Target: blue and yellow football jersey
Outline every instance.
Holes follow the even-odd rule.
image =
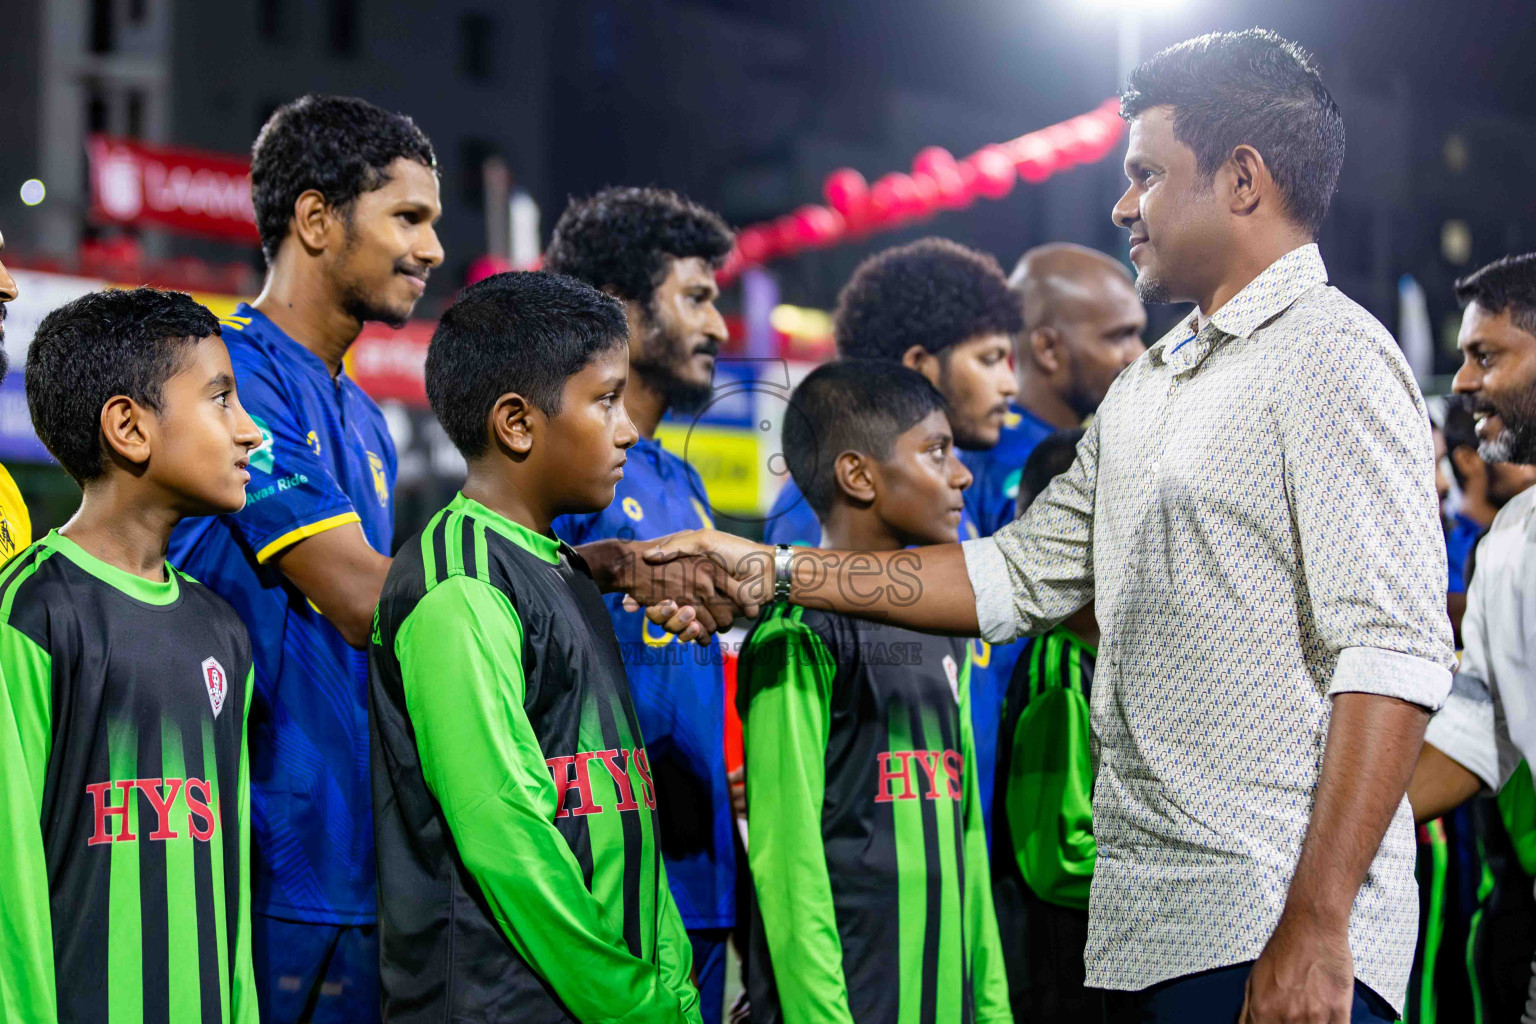
[[[1036,446],[1057,429],[1020,406],[1010,403],[997,445],[988,450],[962,451],[959,456],[973,474],[974,481],[966,496],[973,518],[984,536],[989,536],[1015,518],[1015,506],[1022,467]]]
[[[391,552],[396,454],[383,415],[374,403],[344,372],[334,378],[320,359],[246,304],[222,323],[241,402],[263,432],[264,445],[251,454],[247,505],[237,514],[182,521],[172,536],[171,561],[231,603],[249,629],[254,651],[256,685],[250,714],[253,910],[288,920],[344,925],[372,923],[376,916],[367,708],[368,663],[270,561],[297,541],[348,523],[359,523],[370,545],[384,555]]]
[[[706,646],[677,642],[674,636],[651,624],[642,611],[624,612],[621,595],[605,595],[626,668],[631,693],[658,792],[662,850],[670,889],[687,930],[733,927],[735,915],[735,860],[732,819],[724,763],[724,682],[722,656],[717,640]],[[594,514],[561,517],[553,523],[556,534],[572,546],[607,538],[649,540],[681,530],[713,526],[703,484],[696,470],[655,440],[642,438],[630,451],[624,476],[608,509]]]

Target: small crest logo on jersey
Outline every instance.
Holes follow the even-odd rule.
[[[640,503],[632,496],[623,499],[622,508],[625,514],[631,519],[635,521],[640,521],[643,517],[644,513]]]
[[[306,436],[306,442],[316,456],[321,455],[321,447],[316,430],[309,430]],[[371,452],[370,457],[372,458]]]
[[[262,437],[262,443],[249,453],[249,465],[271,476],[275,463],[273,434],[263,420],[253,414],[251,418],[258,428]]]
[[[215,718],[220,714],[227,695],[227,677],[224,669],[217,659],[211,657],[204,660],[201,666],[203,678]]]
[[[955,700],[958,706],[960,700],[958,687],[959,677],[958,665],[952,655],[945,654],[942,663],[946,677]]]

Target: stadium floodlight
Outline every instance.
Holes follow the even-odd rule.
[[[1113,13],[1117,16],[1117,89],[1123,87],[1132,71],[1140,61],[1140,50],[1141,20],[1147,13],[1166,13],[1184,6],[1185,0],[1085,0],[1087,7]]]

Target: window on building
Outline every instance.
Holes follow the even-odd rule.
[[[260,37],[269,42],[288,42],[296,35],[293,30],[294,6],[291,0],[257,0],[257,31]]]
[[[485,160],[498,153],[497,146],[483,139],[473,138],[465,138],[460,140],[459,151],[460,190],[463,202],[471,206],[477,207],[483,202],[485,194],[484,173]]]
[[[497,20],[489,14],[481,12],[470,12],[462,15],[459,20],[459,69],[462,75],[470,81],[487,82],[493,78],[497,43]]]
[[[129,92],[127,96],[127,134],[133,138],[143,138],[145,131],[145,97],[142,91],[136,89]]]
[[[90,7],[89,34],[89,52],[100,54],[113,52],[114,46],[115,27],[113,13],[113,0],[91,0]]]
[[[327,16],[327,35],[330,52],[337,55],[349,56],[357,53],[359,46],[360,19],[359,14],[359,0],[329,0]]]

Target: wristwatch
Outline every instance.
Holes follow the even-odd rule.
[[[775,602],[788,601],[790,596],[792,576],[791,569],[792,549],[790,545],[781,544],[774,547],[774,589],[773,598]]]

